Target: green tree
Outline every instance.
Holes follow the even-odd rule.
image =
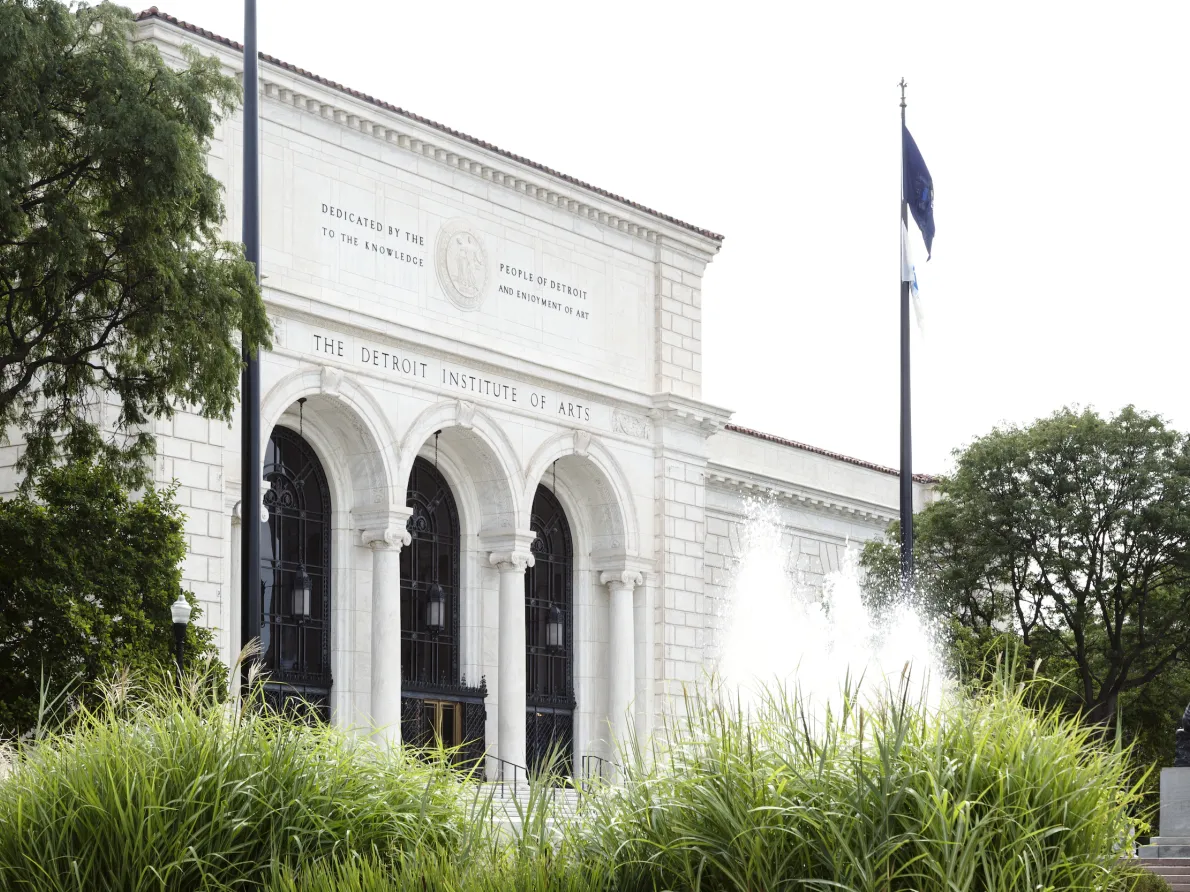
[[[178,404],[196,405],[207,417],[228,419],[236,398],[241,367],[240,330],[250,350],[267,345],[268,322],[252,270],[237,245],[219,239],[223,214],[220,183],[207,172],[207,150],[217,122],[239,99],[238,85],[214,60],[191,53],[183,70],[173,70],[147,42],[134,43],[132,13],[111,4],[68,6],[55,0],[3,0],[0,13],[0,442],[18,427],[27,442],[19,466],[31,474],[61,458],[102,456],[129,484],[143,483],[154,437],[144,427],[150,419],[169,416]],[[105,401],[119,410],[106,435],[100,406]]]
[[[123,667],[160,672],[173,661],[173,636],[170,606],[182,590],[180,564],[185,555],[184,519],[171,490],[150,489],[137,499],[130,498],[111,469],[84,461],[45,470],[35,480],[33,493],[0,502],[0,739],[24,732],[36,723],[43,678],[58,692],[70,684],[81,695]],[[186,651],[189,662],[215,655],[212,632],[195,624],[196,610],[187,634]]]
[[[1019,640],[1032,660],[1042,660],[1044,674],[1063,681],[1071,706],[1093,723],[1110,724],[1123,697],[1142,714],[1168,719],[1172,697],[1183,700],[1190,691],[1169,681],[1186,681],[1190,642],[1190,442],[1160,418],[1128,407],[1109,419],[1092,412],[1065,409],[1025,427],[997,428],[957,454],[956,471],[939,483],[942,498],[915,516],[915,559],[919,570],[916,595],[927,611],[956,621],[954,641],[968,657],[983,643],[1007,636]],[[895,530],[886,542],[868,545],[862,559],[871,596],[881,603],[897,599]],[[1164,730],[1172,750],[1172,724]],[[1148,733],[1150,747],[1159,738]]]

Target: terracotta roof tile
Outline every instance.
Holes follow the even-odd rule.
[[[261,52],[259,59],[378,107],[505,157],[546,174],[710,239],[720,242],[724,241],[724,236],[688,223],[592,185],[494,145],[353,89]],[[243,45],[163,12],[154,6],[136,14],[136,21],[158,18],[189,32],[243,53]]]
[[[753,437],[782,445],[803,450],[890,475],[899,476],[899,470],[881,465],[784,438],[728,423],[725,427],[727,430],[744,435]],[[929,474],[919,473],[912,476],[915,482],[926,484],[933,484],[939,482],[939,478]]]

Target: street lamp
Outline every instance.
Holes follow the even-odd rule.
[[[180,593],[177,600],[171,604],[171,612],[175,641],[175,654],[179,678],[181,678],[183,669],[184,643],[186,630],[189,623],[192,609],[185,597]]]
[[[562,612],[555,603],[550,609],[546,625],[546,640],[547,648],[555,652],[563,650],[563,641],[564,625]]]
[[[437,635],[445,629],[445,597],[443,587],[436,582],[430,586],[427,606],[426,625],[431,634]]]
[[[293,583],[293,612],[295,616],[306,618],[310,617],[311,607],[312,582],[303,565],[300,565]]]

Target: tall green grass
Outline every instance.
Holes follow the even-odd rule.
[[[973,699],[956,699],[935,712],[905,686],[866,708],[846,694],[837,710],[817,713],[786,692],[776,690],[751,714],[720,699],[690,700],[683,723],[670,725],[647,761],[638,748],[626,754],[625,783],[594,799],[587,811],[591,818],[574,839],[582,862],[613,865],[615,890],[685,889],[715,892],[793,889],[965,892],[1116,889],[1127,873],[1120,861],[1136,823],[1128,816],[1139,795],[1129,784],[1126,753],[1100,743],[1093,732],[1057,712],[1034,708],[1027,688],[1003,686]]]
[[[126,892],[250,887],[271,877],[279,865],[360,854],[387,862],[420,848],[458,852],[481,843],[482,816],[472,815],[474,795],[447,766],[383,753],[364,740],[327,726],[310,727],[256,708],[237,712],[211,696],[211,679],[194,676],[183,694],[168,680],[139,687],[126,679],[110,688],[102,706],[73,717],[67,729],[15,748],[7,777],[0,780],[0,888],[41,892],[111,890]]]
[[[273,892],[544,892],[774,892],[786,889],[874,892],[1019,892],[1132,889],[1134,874],[1124,861],[1138,793],[1128,783],[1127,755],[1073,721],[1039,707],[1027,687],[1005,682],[974,699],[960,698],[935,711],[902,687],[875,704],[862,704],[845,692],[834,711],[811,709],[790,692],[776,690],[750,713],[718,697],[688,700],[683,720],[669,722],[647,751],[635,745],[622,754],[621,782],[586,794],[577,821],[560,828],[550,823],[544,786],[534,792],[519,838],[493,831],[491,803],[441,758],[420,759],[383,753],[367,742],[332,728],[305,726],[254,708],[240,713],[219,702],[197,675],[180,694],[174,684],[114,685],[102,706],[15,748],[7,777],[0,777],[0,888],[20,891],[264,889]]]

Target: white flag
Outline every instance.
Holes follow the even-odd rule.
[[[921,304],[915,266],[911,262],[907,229],[904,221],[901,228],[902,282],[909,283],[915,318],[919,329],[924,332],[924,312]]]

